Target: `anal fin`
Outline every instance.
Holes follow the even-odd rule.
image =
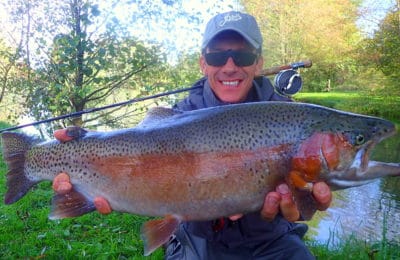
[[[181,221],[179,217],[171,215],[167,215],[164,219],[151,220],[143,224],[141,233],[141,237],[144,243],[144,255],[147,256],[149,255],[159,247],[168,242],[171,236],[176,230]]]

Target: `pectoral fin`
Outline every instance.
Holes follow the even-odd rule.
[[[312,194],[313,183],[308,182],[303,178],[301,173],[297,171],[291,171],[286,179],[288,184],[290,188],[295,202],[297,207],[300,212],[301,218],[304,220],[310,220],[317,210],[318,209],[317,204]]]
[[[141,233],[141,237],[144,243],[144,255],[147,256],[149,255],[159,247],[168,242],[171,236],[176,230],[181,221],[177,216],[168,215],[163,219],[152,220],[145,223],[143,225]]]
[[[89,200],[82,194],[74,189],[71,190],[71,191],[65,194],[57,194],[53,197],[52,204],[52,210],[49,216],[50,219],[59,219],[80,216],[90,212],[94,211],[96,208],[93,202]]]
[[[312,194],[312,192],[304,190],[292,189],[292,193],[296,204],[301,216],[302,220],[310,220],[318,209],[318,207],[317,203]]]

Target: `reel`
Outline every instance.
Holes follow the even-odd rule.
[[[288,70],[283,70],[281,71],[275,76],[274,83],[275,90],[279,93],[283,95],[287,95],[289,96],[293,95],[301,90],[302,86],[302,79],[298,72],[296,70],[292,69],[286,69]]]

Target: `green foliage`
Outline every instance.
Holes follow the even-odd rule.
[[[46,1],[30,4],[23,0],[19,0],[17,4],[6,6],[11,7],[12,19],[18,20],[19,16],[30,21],[32,12],[41,13],[47,13],[47,15],[37,17],[34,24],[15,23],[22,26],[14,28],[21,31],[21,46],[27,46],[20,54],[28,71],[27,75],[15,76],[21,82],[13,89],[7,87],[8,93],[8,99],[14,94],[21,99],[28,115],[38,120],[73,112],[111,102],[130,92],[130,99],[138,94],[143,85],[149,85],[157,80],[153,77],[163,71],[164,58],[161,54],[159,46],[143,42],[129,36],[123,26],[110,17],[111,10],[100,9],[98,5],[89,0],[51,2]],[[120,115],[111,115],[112,112],[119,112],[114,110],[100,114],[83,117],[77,117],[61,122],[55,127],[63,127],[70,124],[81,125],[90,122],[112,125]],[[38,46],[35,55],[31,55],[33,46],[32,41]]]
[[[130,82],[131,78],[140,73],[143,78],[147,76],[143,73],[160,61],[156,47],[145,46],[143,42],[130,38],[117,38],[113,31],[106,31],[95,37],[89,34],[89,29],[84,25],[90,25],[94,23],[92,17],[98,16],[98,8],[87,2],[81,5],[78,13],[74,11],[78,8],[73,8],[74,12],[69,14],[72,19],[70,25],[70,33],[62,34],[55,37],[52,49],[50,62],[45,71],[44,77],[53,79],[45,90],[36,94],[50,113],[56,115],[79,111],[103,101],[110,95],[123,89],[131,88]],[[84,121],[79,117],[72,120],[72,124],[82,125]],[[35,103],[29,103],[33,108]],[[86,117],[86,121],[91,120]],[[113,29],[117,29],[114,25]]]
[[[376,31],[373,37],[364,41],[361,47],[363,56],[365,63],[369,63],[372,61],[375,66],[391,79],[391,83],[398,83],[398,79],[400,78],[400,59],[399,55],[400,49],[400,10],[396,9],[387,14],[386,18],[381,23],[378,31]]]
[[[12,126],[8,123],[1,121],[0,122],[0,129],[2,129],[7,128]]]
[[[21,89],[21,82],[26,75],[27,70],[23,65],[18,62],[20,56],[19,52],[6,44],[1,38],[0,41],[0,112],[0,120],[7,120],[11,121],[16,119],[17,115],[16,111],[20,113],[23,111],[21,103],[22,99],[18,94]]]
[[[314,66],[301,73],[307,83],[304,87],[307,91],[322,91],[334,89],[345,83],[347,79],[356,76],[357,69],[353,53],[356,43],[361,39],[355,23],[357,19],[359,1],[352,1],[348,0],[334,1],[317,0],[311,1],[303,0],[299,1],[283,0],[277,0],[267,1],[254,0],[250,1],[242,1],[247,11],[254,15],[259,22],[264,40],[264,53],[266,66],[274,66],[282,64],[286,64],[305,59],[312,59]]]

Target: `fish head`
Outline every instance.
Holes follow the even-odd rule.
[[[394,176],[392,172],[399,172],[399,167],[392,164],[387,164],[380,162],[380,170],[378,171],[376,167],[376,162],[370,162],[370,155],[374,147],[383,140],[395,134],[396,130],[395,125],[391,122],[387,120],[379,118],[343,112],[339,112],[329,119],[330,123],[323,129],[322,133],[318,133],[321,139],[319,143],[321,162],[321,170],[319,178],[329,184],[333,190],[340,189],[362,185],[367,183],[374,179],[389,176]]]
[[[383,119],[331,110],[325,110],[321,113],[328,113],[330,116],[323,116],[315,117],[308,125],[310,132],[300,143],[297,151],[294,155],[292,161],[291,170],[288,176],[287,181],[292,190],[294,198],[303,218],[306,220],[310,219],[318,208],[317,204],[313,198],[311,191],[314,183],[322,181],[328,184],[332,190],[344,189],[365,184],[370,182],[375,179],[388,176],[400,176],[400,163],[394,163],[374,162],[369,159],[371,152],[376,145],[384,139],[394,134],[396,130],[394,124],[389,121]]]

